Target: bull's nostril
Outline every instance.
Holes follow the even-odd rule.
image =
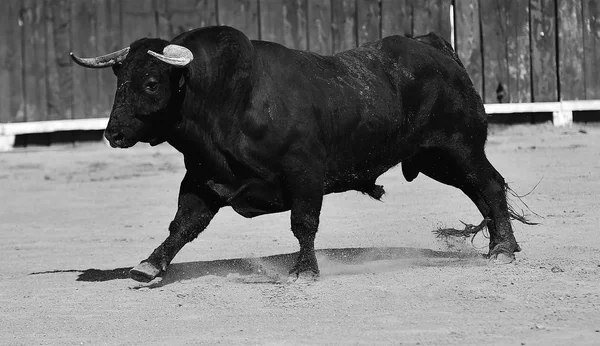
[[[121,141],[124,139],[124,135],[120,132],[105,131],[105,138],[110,142],[116,142]]]
[[[119,132],[113,135],[113,140],[118,141],[120,141],[124,139],[124,137],[122,133]]]

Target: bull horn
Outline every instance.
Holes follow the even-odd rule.
[[[90,58],[84,58],[78,57],[71,52],[70,55],[73,61],[79,65],[84,67],[91,68],[102,68],[109,67],[122,62],[126,57],[131,47],[127,47],[120,50],[104,55],[98,57]]]
[[[163,55],[150,50],[148,50],[148,54],[168,64],[178,67],[184,67],[190,63],[193,59],[193,54],[188,48],[178,45],[171,44],[167,46],[163,49]]]

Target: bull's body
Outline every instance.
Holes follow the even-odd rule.
[[[201,166],[197,173],[217,193],[241,215],[246,216],[289,210],[290,206],[284,202],[282,186],[283,173],[281,164],[288,156],[297,163],[298,169],[305,169],[315,175],[323,175],[323,193],[357,190],[379,198],[383,190],[374,183],[380,175],[416,152],[418,147],[431,144],[433,129],[447,130],[449,125],[466,131],[470,124],[476,127],[469,129],[478,136],[478,146],[483,146],[486,133],[486,122],[482,107],[475,119],[465,117],[460,108],[468,96],[472,101],[478,98],[465,72],[448,53],[418,41],[400,36],[393,36],[334,56],[323,56],[308,52],[292,50],[271,42],[251,41],[257,58],[252,72],[256,75],[247,101],[238,103],[227,112],[215,114],[212,125],[178,133],[167,140],[185,155],[188,171]],[[453,84],[460,81],[466,94],[457,100]],[[443,111],[451,99],[457,112],[451,115]],[[198,117],[193,111],[186,115],[193,124]],[[184,45],[187,35],[173,42]],[[211,145],[216,148],[204,156],[205,149]],[[431,70],[432,63],[441,68]],[[180,138],[189,140],[180,144]]]
[[[295,275],[305,272],[318,273],[314,245],[323,194],[357,189],[379,200],[384,189],[374,183],[380,175],[401,162],[404,175],[410,182],[421,172],[441,182],[460,188],[472,199],[489,223],[491,256],[510,255],[519,250],[510,226],[502,176],[486,160],[484,149],[487,133],[487,123],[483,105],[462,65],[448,44],[434,34],[414,39],[392,36],[331,57],[294,50],[270,42],[250,41],[234,28],[214,27],[190,31],[173,39],[169,44],[186,47],[195,59],[183,67],[171,67],[147,55],[147,49],[159,53],[169,42],[159,40],[144,40],[135,42],[117,70],[118,90],[106,136],[114,146],[127,147],[140,140],[155,144],[166,141],[184,154],[187,172],[181,187],[178,212],[170,227],[170,235],[149,258],[131,271],[136,279],[151,279],[164,270],[181,247],[196,237],[208,224],[220,207],[229,206],[245,217],[290,210],[292,229],[300,244],[299,260],[292,270]],[[148,76],[154,73],[161,89],[148,92]]]

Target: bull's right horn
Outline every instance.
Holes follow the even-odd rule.
[[[125,48],[102,56],[91,58],[84,58],[78,57],[71,52],[70,55],[73,61],[79,65],[84,67],[91,68],[103,68],[112,66],[121,62],[125,59],[131,47],[127,47]]]
[[[164,62],[177,67],[184,67],[190,63],[193,59],[193,54],[188,48],[178,45],[171,44],[167,46],[163,49],[163,55],[150,50],[148,50],[148,54]]]

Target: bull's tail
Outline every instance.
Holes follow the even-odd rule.
[[[522,198],[530,194],[536,188],[539,183],[539,181],[531,191],[523,195],[519,195],[510,188],[508,184],[505,184],[505,189],[507,197],[507,205],[509,214],[511,219],[515,220],[527,225],[537,225],[540,223],[530,221],[525,215],[524,209],[521,209],[519,213],[513,205],[508,197],[509,195],[515,198],[528,210],[537,217],[541,217],[540,215],[531,210],[531,208],[524,202]]]
[[[487,225],[490,220],[489,218],[485,218],[479,225],[468,224],[461,221],[465,227],[464,229],[446,228],[440,228],[433,231],[437,238],[446,239],[450,237],[458,237],[467,238],[471,237],[471,243],[478,233],[487,230]],[[528,217],[525,215],[525,211],[522,208],[519,213],[513,205],[508,197],[509,195],[517,199],[528,210],[536,216],[541,217],[540,215],[531,210],[527,204],[521,199],[528,195],[531,191],[524,195],[519,195],[512,190],[506,183],[504,186],[507,198],[507,206],[510,219],[515,220],[527,225],[538,225],[539,223],[530,221]],[[485,232],[483,236],[488,237]],[[533,190],[537,187],[537,183]]]

